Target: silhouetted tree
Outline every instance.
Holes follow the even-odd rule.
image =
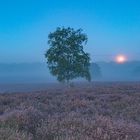
[[[58,81],[63,82],[68,82],[73,79],[80,77],[85,78],[90,81],[90,74],[89,70],[90,64],[90,59],[89,54],[84,52],[83,48],[87,41],[88,40],[86,34],[82,33],[82,29],[75,30],[72,28],[67,28],[61,27],[63,28],[57,28],[55,32],[49,34],[48,39],[49,37],[48,43],[50,46],[50,48],[46,51],[45,58],[46,56],[48,66],[50,71],[52,75],[56,76]]]
[[[94,80],[94,79],[98,79],[102,77],[101,69],[99,65],[95,63],[92,63],[90,67],[91,78]]]

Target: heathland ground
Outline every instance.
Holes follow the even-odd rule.
[[[10,93],[0,94],[0,140],[140,140],[140,83],[137,82],[133,83],[118,82],[110,83],[101,83],[95,83],[87,84],[83,83],[74,85],[72,87],[62,86],[53,86],[45,90],[46,91],[42,90],[30,93]]]

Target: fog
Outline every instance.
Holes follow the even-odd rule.
[[[99,67],[101,68],[101,72],[102,76],[101,75],[100,80],[105,81],[140,81],[140,61],[131,61],[133,62],[128,62],[120,64],[113,62],[98,62]]]
[[[56,78],[54,77],[50,74],[46,64],[44,63],[22,63],[18,64],[15,63],[11,64],[0,64],[0,84],[8,84],[12,83],[16,84],[23,83],[47,83],[56,82]],[[133,62],[129,62],[122,64],[118,64],[114,62],[97,62],[93,64],[91,64],[91,68],[90,70],[93,82],[94,81],[140,81],[140,61],[131,61]]]
[[[55,78],[50,74],[46,64],[44,63],[20,63],[18,64],[15,63],[11,64],[0,64],[0,83],[3,84],[8,84],[15,83],[13,84],[26,83],[43,83],[50,82],[48,83],[55,81]]]

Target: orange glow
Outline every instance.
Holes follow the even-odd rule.
[[[117,57],[116,55],[115,61],[118,63],[125,63],[127,61],[127,57],[123,55],[118,55]]]

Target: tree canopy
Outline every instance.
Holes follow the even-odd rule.
[[[88,53],[84,52],[83,47],[84,49],[84,45],[86,45],[88,39],[86,34],[82,33],[83,31],[82,29],[74,30],[75,29],[69,27],[67,28],[63,28],[65,27],[60,28],[58,27],[55,32],[49,34],[48,39],[48,43],[50,47],[46,52],[45,55],[49,69],[52,75],[56,76],[58,81],[63,82],[69,82],[69,81],[74,79],[80,77],[84,78],[90,81],[90,74],[89,70],[90,64],[90,57]]]

